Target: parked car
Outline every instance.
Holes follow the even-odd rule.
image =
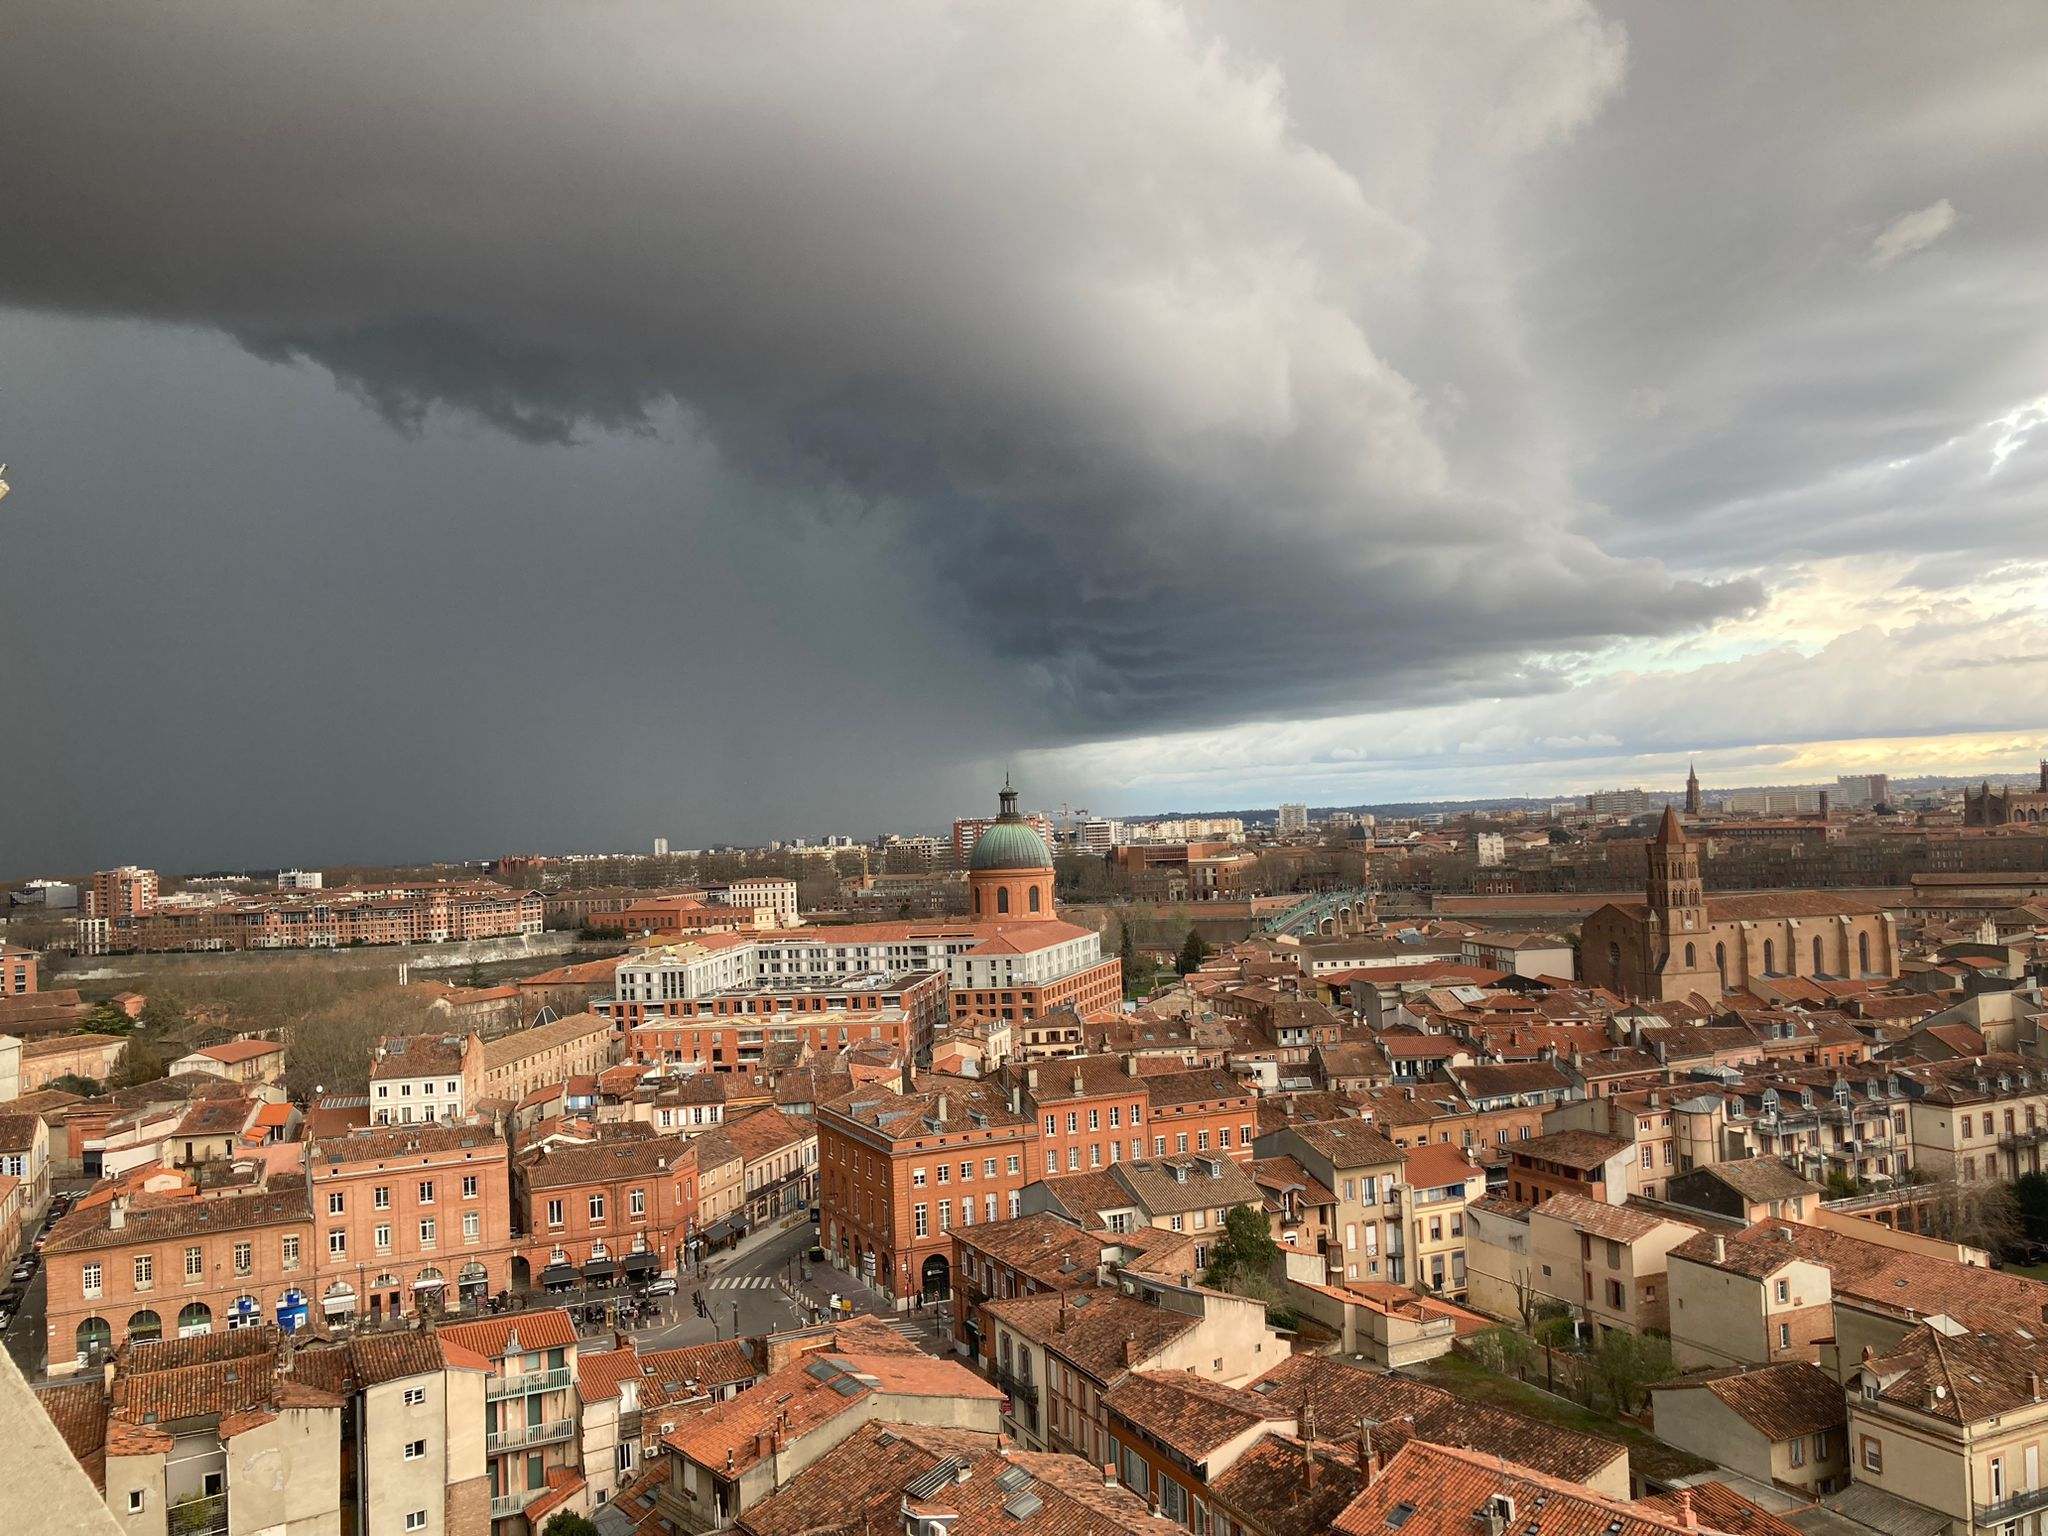
[[[663,1276],[647,1284],[641,1291],[641,1296],[650,1298],[677,1295],[677,1283],[675,1279]]]
[[[12,1273],[12,1279],[17,1282],[27,1282],[35,1272],[35,1266],[32,1260],[25,1259],[15,1267]]]

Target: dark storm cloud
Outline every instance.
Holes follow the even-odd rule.
[[[1077,743],[1075,774],[1127,785],[1181,751],[1175,732],[1228,729],[1341,757],[1365,711],[1449,707],[1405,760],[1463,752],[1503,696],[1536,693],[1497,759],[1573,732],[1622,754],[1647,683],[1595,710],[1571,687],[1594,656],[1725,627],[1783,590],[1781,562],[1823,552],[1897,556],[1906,587],[1964,583],[1978,567],[2041,556],[2043,341],[2043,10],[2028,4],[1892,11],[1874,28],[1861,7],[1424,4],[713,6],[163,4],[17,4],[0,55],[0,338],[0,456],[17,459],[13,566],[38,573],[0,597],[0,635],[55,743],[60,819],[17,796],[10,845],[111,857],[328,858],[400,852],[932,825],[957,812],[975,759]],[[309,749],[290,790],[243,769],[249,741]],[[1737,733],[1755,670],[1693,675]],[[111,721],[155,744],[147,776],[97,748]],[[1285,783],[1287,759],[1251,752],[1236,785]],[[1874,666],[1883,636],[1834,648],[1827,667]],[[1913,647],[1898,643],[1879,670],[1910,689]],[[326,843],[284,848],[314,806]],[[328,377],[385,423],[325,397]]]
[[[1440,306],[1448,271],[1426,219],[1440,145],[1402,145],[1365,172],[1293,135],[1282,68],[1263,49],[1195,28],[1167,7],[696,8],[550,5],[281,7],[32,8],[0,63],[0,129],[18,147],[0,178],[12,221],[37,233],[0,256],[0,298],[22,305],[217,327],[261,357],[311,359],[402,428],[445,406],[531,442],[640,428],[665,401],[681,402],[731,464],[800,505],[819,495],[869,506],[975,642],[1020,665],[1054,730],[1073,734],[1386,700],[1520,670],[1517,657],[1691,626],[1754,601],[1755,587],[1671,580],[1649,562],[1618,560],[1568,527],[1571,505],[1542,484],[1480,484],[1446,448],[1456,430],[1515,435],[1512,413],[1489,400],[1460,428],[1374,345],[1414,305]],[[1472,177],[1491,182],[1595,112],[1617,76],[1620,39],[1567,7],[1463,62],[1423,59],[1437,83],[1460,87],[1532,35],[1552,48],[1467,155]],[[1383,56],[1451,40],[1458,17],[1354,41],[1362,69],[1389,80],[1418,62]],[[1463,110],[1409,98],[1380,115],[1454,120]],[[1475,368],[1497,361],[1498,343],[1476,337]]]

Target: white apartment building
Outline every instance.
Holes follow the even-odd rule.
[[[1097,818],[1082,822],[1076,834],[1075,844],[1077,851],[1095,854],[1105,854],[1126,842],[1126,831],[1123,823],[1117,819]]]
[[[1308,808],[1304,803],[1285,803],[1278,806],[1276,813],[1276,833],[1281,836],[1306,834],[1309,825]]]
[[[296,891],[322,890],[324,886],[324,875],[318,871],[294,870],[280,870],[277,879],[277,888],[281,890]]]
[[[800,919],[797,900],[797,885],[795,881],[778,877],[745,877],[726,884],[707,887],[703,893],[707,903],[772,913],[779,926],[794,926]]]

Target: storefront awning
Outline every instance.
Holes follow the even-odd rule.
[[[323,1303],[324,1312],[328,1315],[351,1313],[355,1307],[355,1299],[352,1293],[347,1295],[325,1297]]]
[[[623,1266],[628,1273],[645,1273],[659,1270],[662,1266],[661,1256],[651,1251],[637,1251],[626,1254],[622,1260]]]
[[[413,1288],[417,1291],[423,1291],[445,1289],[446,1282],[441,1276],[417,1278],[413,1283]]]
[[[594,1280],[608,1278],[616,1274],[619,1268],[617,1261],[609,1258],[598,1258],[588,1262],[581,1268],[585,1278]]]
[[[568,1264],[551,1264],[541,1271],[540,1282],[546,1288],[568,1287],[574,1284],[578,1277],[576,1269]]]
[[[727,1218],[700,1232],[697,1237],[701,1243],[717,1243],[740,1234],[742,1229],[737,1218]]]

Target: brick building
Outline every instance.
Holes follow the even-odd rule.
[[[480,1089],[482,1097],[518,1103],[538,1089],[558,1086],[574,1076],[593,1075],[612,1064],[617,1041],[610,1022],[594,1013],[576,1015],[484,1043]]]
[[[71,1211],[58,1223],[45,1247],[47,1291],[47,1356],[51,1372],[62,1375],[104,1357],[120,1344],[277,1322],[295,1327],[306,1319],[314,1292],[313,1227],[303,1183],[288,1183],[274,1189],[244,1190],[181,1199],[119,1195]]]
[[[317,1251],[312,1263],[319,1289],[313,1303],[328,1320],[364,1315],[374,1320],[425,1311],[431,1315],[471,1305],[511,1284],[511,1200],[508,1149],[488,1128],[469,1125],[376,1128],[308,1144],[307,1159]]]
[[[701,998],[676,998],[658,1004],[630,1003],[627,1016],[640,1022],[628,1032],[628,1054],[633,1061],[679,1069],[731,1072],[757,1070],[773,1044],[796,1044],[823,1054],[863,1041],[879,1041],[905,1054],[924,1052],[950,1015],[950,994],[942,971],[906,971],[817,979],[770,980]]]
[[[35,992],[38,988],[38,957],[36,951],[15,945],[0,942],[0,997],[24,995]]]
[[[678,1265],[697,1220],[697,1147],[686,1137],[612,1134],[585,1145],[545,1143],[519,1157],[513,1168],[513,1192],[523,1239],[513,1258],[519,1279],[545,1287],[570,1285],[579,1278],[604,1285],[619,1279],[644,1280]]]
[[[943,1298],[952,1290],[952,1230],[1014,1218],[1024,1185],[1031,1180],[1037,1134],[1035,1123],[992,1081],[907,1073],[899,1085],[870,1084],[817,1108],[823,1244],[836,1266],[849,1269],[905,1307],[917,1296]]]
[[[472,1033],[393,1036],[379,1040],[369,1074],[372,1123],[380,1125],[462,1120],[482,1095],[485,1052],[480,1038]]]

